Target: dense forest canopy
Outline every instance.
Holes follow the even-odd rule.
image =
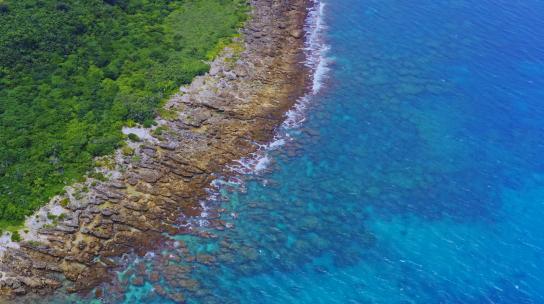
[[[181,84],[190,82],[194,76],[205,72],[209,68],[204,62],[213,57],[218,45],[234,35],[245,17],[246,1],[240,0],[0,0],[0,224],[19,222],[54,195],[60,193],[64,186],[82,177],[92,166],[94,157],[111,153],[122,141],[121,126],[131,122],[150,124],[160,103]]]

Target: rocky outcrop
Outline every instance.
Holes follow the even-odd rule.
[[[166,104],[166,109],[175,114],[159,119],[160,124],[151,131],[155,138],[136,144],[132,156],[117,152],[115,167],[120,174],[106,182],[96,181],[87,185],[86,192],[70,199],[64,207],[64,216],[48,227],[41,228],[37,233],[39,241],[22,242],[20,248],[8,248],[1,258],[0,292],[6,296],[20,295],[32,292],[44,294],[63,286],[68,291],[88,291],[109,277],[111,269],[118,266],[113,258],[132,252],[141,255],[163,241],[166,234],[199,233],[198,229],[189,229],[191,217],[200,215],[202,211],[199,202],[206,197],[206,189],[214,178],[213,173],[224,173],[228,164],[255,151],[257,144],[270,140],[274,130],[284,120],[284,114],[303,93],[306,87],[306,72],[303,63],[303,25],[306,14],[306,0],[252,0],[253,15],[241,32],[241,36],[214,61],[208,74],[197,77],[189,87],[185,87]],[[216,261],[208,256],[198,256],[197,263],[212,264]],[[197,283],[186,278],[178,282],[195,289]],[[172,295],[172,299],[180,303],[185,300],[181,295]],[[142,284],[142,277],[136,277],[133,284]],[[157,274],[153,274],[149,281],[157,281]]]

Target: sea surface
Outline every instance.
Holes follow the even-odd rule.
[[[222,218],[230,229],[212,231],[218,238],[207,239],[181,235],[173,239],[176,246],[182,241],[191,253],[214,260],[214,264],[192,263],[193,271],[178,280],[185,280],[181,289],[187,303],[361,303],[544,303],[544,1],[483,0],[477,1],[450,0],[321,0],[312,10],[312,18],[308,22],[307,47],[314,78],[313,86],[278,131],[277,139],[252,158],[232,167],[239,177],[215,182],[207,206],[225,208]],[[168,290],[173,282],[162,281],[128,286],[120,303],[172,303],[168,298],[155,295],[157,284]],[[151,253],[142,260],[150,267],[158,253]],[[208,220],[204,217],[197,222],[205,228]],[[119,276],[131,276],[133,272],[122,272]]]

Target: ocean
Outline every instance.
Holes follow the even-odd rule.
[[[420,0],[416,1],[380,0],[322,0],[313,7],[307,30],[308,65],[314,73],[312,89],[289,114],[272,144],[263,147],[259,153],[232,166],[239,176],[225,181],[219,176],[206,204],[228,210],[221,217],[230,229],[215,231],[217,238],[199,238],[183,235],[173,238],[174,246],[161,252],[163,256],[183,241],[190,253],[215,262],[190,264],[194,271],[178,278],[187,303],[353,303],[544,303],[544,40],[544,2],[537,0],[509,1]],[[141,286],[131,285],[125,291],[123,303],[170,303],[170,299],[156,295],[154,285],[148,282]],[[151,268],[156,253],[139,260]],[[167,289],[170,283],[162,281],[157,283]],[[205,227],[208,219],[202,218],[199,223]],[[131,276],[130,271],[118,276]]]

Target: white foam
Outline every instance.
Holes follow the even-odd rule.
[[[308,33],[305,42],[305,48],[307,60],[306,65],[313,71],[312,82],[312,92],[314,95],[319,92],[325,79],[325,78],[329,71],[329,61],[327,55],[330,49],[330,48],[324,41],[324,32],[327,28],[324,19],[325,3],[315,0],[314,5],[310,11],[308,20],[305,26],[306,32]]]
[[[254,169],[257,173],[260,172],[268,167],[268,165],[270,162],[268,155],[263,155],[265,156],[260,157],[257,161]]]
[[[299,127],[305,120],[305,113],[309,103],[312,101],[312,97],[318,94],[321,90],[330,70],[329,66],[332,61],[328,56],[330,46],[326,44],[324,37],[326,26],[324,18],[326,5],[318,0],[314,0],[314,5],[311,7],[305,27],[306,36],[304,49],[306,56],[306,60],[305,65],[312,71],[311,80],[312,82],[311,91],[306,94],[298,100],[296,104],[286,114],[286,119],[282,125],[282,129],[291,129]]]

